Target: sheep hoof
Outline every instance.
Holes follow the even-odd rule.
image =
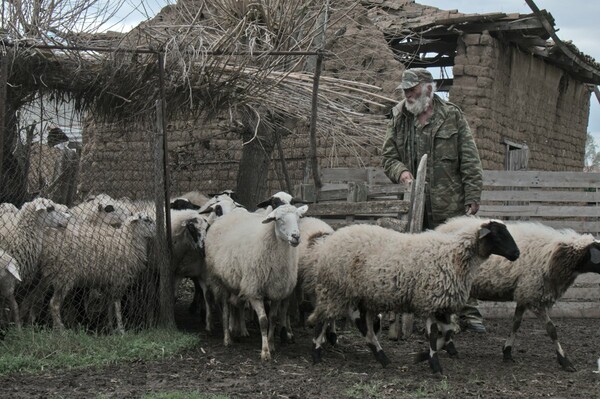
[[[326,333],[326,337],[327,341],[330,345],[335,346],[337,343],[337,334],[334,332],[329,331],[329,332]]]
[[[459,354],[453,342],[450,342],[444,346],[444,348],[447,352],[450,358],[454,358],[457,359],[459,358]]]
[[[269,351],[262,351],[261,354],[261,360],[267,362],[271,360],[271,355]]]
[[[568,359],[568,358],[557,353],[558,359],[558,361],[564,371],[570,372],[574,372],[578,371],[576,369]]]
[[[322,362],[322,351],[323,351],[321,347],[318,348],[317,349],[315,344],[313,344],[313,346],[311,354],[313,362],[313,364],[317,364]]]
[[[508,346],[503,348],[503,358],[504,362],[514,362],[514,360],[512,357],[512,347],[510,346]]]
[[[441,380],[445,378],[445,375],[440,371],[436,372],[435,371],[432,375],[434,379],[436,379]]]
[[[391,362],[389,359],[382,350],[381,350],[376,353],[375,354],[376,360],[381,363],[382,367],[387,367]]]
[[[439,354],[436,353],[432,354],[434,355],[429,357],[429,364],[435,377],[438,374],[442,375],[442,370],[438,355]]]

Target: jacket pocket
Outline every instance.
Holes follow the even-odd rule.
[[[434,160],[441,162],[456,162],[458,159],[458,135],[457,131],[449,130],[447,131],[438,131],[434,139]]]

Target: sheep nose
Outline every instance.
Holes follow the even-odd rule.
[[[292,234],[290,244],[295,247],[295,246],[299,245],[300,241],[300,235],[298,234]]]

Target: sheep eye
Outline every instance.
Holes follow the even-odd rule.
[[[115,210],[114,206],[110,205],[107,205],[104,209],[105,212],[108,213],[114,212]]]
[[[55,209],[55,207],[53,206],[49,206],[46,208],[47,212],[53,212]]]

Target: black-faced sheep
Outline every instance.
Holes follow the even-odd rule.
[[[315,291],[317,304],[307,322],[316,325],[312,359],[318,363],[321,359],[322,345],[325,339],[327,322],[347,314],[348,309],[359,309],[364,316],[365,324],[361,330],[377,360],[385,367],[389,362],[380,345],[374,330],[375,317],[379,311],[401,311],[428,316],[427,327],[430,339],[430,349],[426,356],[434,373],[442,372],[437,352],[451,335],[449,316],[464,305],[468,299],[472,280],[480,264],[492,254],[497,254],[513,260],[519,257],[519,250],[503,223],[496,221],[486,221],[469,230],[447,234],[431,231],[418,234],[405,234],[377,226],[355,225],[342,228],[329,236],[320,247]]]
[[[535,222],[508,222],[507,227],[522,252],[520,258],[514,262],[507,262],[504,258],[493,256],[483,263],[473,282],[471,293],[476,299],[494,301],[516,301],[516,306],[511,333],[503,348],[504,361],[512,361],[512,348],[525,311],[531,309],[545,326],[547,333],[555,345],[558,362],[565,371],[576,371],[558,340],[556,328],[549,315],[550,309],[572,284],[577,276],[584,273],[600,273],[600,243],[591,235],[582,235],[570,230],[557,230]],[[461,217],[449,221],[437,229],[445,231],[461,230],[470,224],[478,223],[477,219]]]

